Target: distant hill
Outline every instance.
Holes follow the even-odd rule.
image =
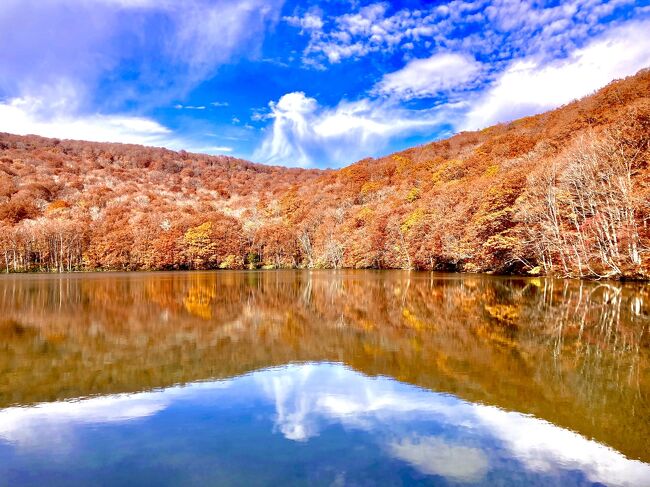
[[[339,170],[306,170],[260,165],[229,157],[200,155],[132,145],[83,142],[0,134],[0,264],[7,271],[51,271],[109,269],[198,269],[260,267],[301,267],[405,268],[586,277],[646,278],[650,277],[650,70],[643,70],[633,77],[613,82],[591,96],[546,113],[470,132],[377,159],[366,159]]]

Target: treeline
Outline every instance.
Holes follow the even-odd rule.
[[[258,165],[228,157],[216,157],[135,146],[0,135],[0,256],[5,272],[96,270],[134,270],[303,267],[314,268],[402,268],[526,274],[552,274],[575,277],[650,278],[650,73],[647,69],[630,78],[613,83],[589,97],[544,114],[456,136],[379,159],[367,159],[337,171],[300,170]]]

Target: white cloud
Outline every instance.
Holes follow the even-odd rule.
[[[455,53],[440,53],[425,59],[415,59],[410,61],[400,70],[384,75],[380,82],[375,86],[374,91],[381,94],[393,95],[406,100],[413,98],[419,98],[433,96],[442,92],[456,90],[475,80],[481,71],[481,65],[472,57]]]
[[[72,116],[63,110],[56,111],[57,104],[46,104],[42,99],[28,98],[14,98],[0,104],[0,132],[8,132],[20,135],[35,134],[48,137],[62,138],[103,142],[118,142],[168,147],[172,148],[179,145],[180,141],[174,138],[170,129],[149,118],[117,114],[108,115],[96,114]],[[47,114],[59,112],[55,115]]]
[[[618,9],[624,9],[634,4],[634,0],[614,0],[606,3],[589,0],[569,0],[557,3],[505,0],[452,0],[445,4],[417,9],[394,10],[390,2],[382,2],[360,7],[358,2],[352,2],[352,11],[338,16],[319,17],[320,22],[308,29],[310,13],[285,19],[289,24],[300,28],[303,33],[309,34],[309,42],[303,53],[305,63],[320,66],[325,62],[338,63],[349,58],[358,58],[373,53],[391,53],[399,49],[422,48],[431,53],[454,51],[470,52],[497,64],[509,59],[535,55],[550,59],[574,49],[604,29],[604,20]],[[636,11],[640,16],[642,7],[637,5]]]
[[[282,18],[290,25],[296,27],[300,27],[302,32],[315,31],[319,31],[323,28],[324,24],[321,13],[316,10],[314,10],[307,13],[303,17],[297,16],[289,16]]]
[[[211,154],[216,155],[224,153],[229,153],[233,151],[233,147],[225,146],[202,146],[200,147],[191,147],[185,150],[191,152],[195,152],[200,153]]]
[[[361,34],[367,34],[372,33],[377,34],[386,30],[380,25],[376,23],[384,19],[389,4],[383,3],[376,3],[361,8],[358,13],[352,14],[345,14],[338,18],[337,22],[341,27],[352,35]]]
[[[202,106],[184,105],[180,104],[176,104],[174,107],[175,109],[179,109],[198,110],[205,110],[206,108],[205,106],[201,105]]]
[[[195,141],[181,137],[165,126],[150,118],[125,114],[74,114],[69,111],[68,93],[64,93],[47,101],[39,98],[14,98],[0,103],[0,131],[23,135],[35,134],[47,137],[100,142],[117,142],[159,147],[165,147],[170,149],[209,154],[220,154],[233,152],[233,146],[197,145]],[[199,109],[201,107],[185,107],[179,105],[180,108]]]
[[[260,148],[254,153],[254,158],[268,163],[303,166],[328,164],[341,166],[367,156],[387,146],[393,136],[429,131],[442,122],[443,111],[435,115],[428,111],[412,112],[384,102],[365,99],[353,102],[343,101],[333,108],[321,108],[315,98],[308,97],[302,92],[294,92],[283,95],[277,102],[270,102],[272,125]]]
[[[537,58],[527,58],[513,62],[496,80],[493,84],[476,102],[473,109],[469,112],[461,129],[475,129],[548,110],[589,94],[605,85],[614,79],[634,74],[639,70],[650,65],[650,20],[641,22],[631,22],[617,27],[597,38],[584,47],[576,50],[563,60],[544,63]]]
[[[310,21],[312,14],[306,14],[303,18],[293,17],[289,20],[290,25],[300,26],[303,32],[310,32],[310,41],[304,53],[305,59],[309,62],[310,57],[319,57],[323,56],[331,63],[337,63],[347,58],[359,57],[384,49],[392,49],[404,40],[412,40],[431,36],[434,30],[431,26],[425,25],[427,21],[422,19],[420,11],[401,10],[394,15],[386,15],[390,4],[384,3],[378,3],[361,7],[358,11],[344,14],[330,19],[327,27],[320,17],[317,23]]]

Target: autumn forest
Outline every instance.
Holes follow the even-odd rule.
[[[650,70],[645,70],[632,77],[616,81],[591,96],[546,113],[455,136],[378,159],[366,159],[339,170],[315,170],[265,166],[225,156],[211,156],[131,145],[86,142],[0,134],[0,264],[5,272],[115,270],[230,269],[257,268],[391,268],[595,278],[646,279],[650,277]]]

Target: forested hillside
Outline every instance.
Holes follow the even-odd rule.
[[[456,136],[378,159],[366,159],[340,170],[320,171],[271,167],[222,156],[210,156],[128,145],[82,142],[0,134],[0,257],[5,271],[46,271],[244,268],[254,267],[403,268],[555,275],[581,277],[645,278],[650,277],[650,71],[645,70],[630,78],[616,81],[591,96],[547,113]]]

